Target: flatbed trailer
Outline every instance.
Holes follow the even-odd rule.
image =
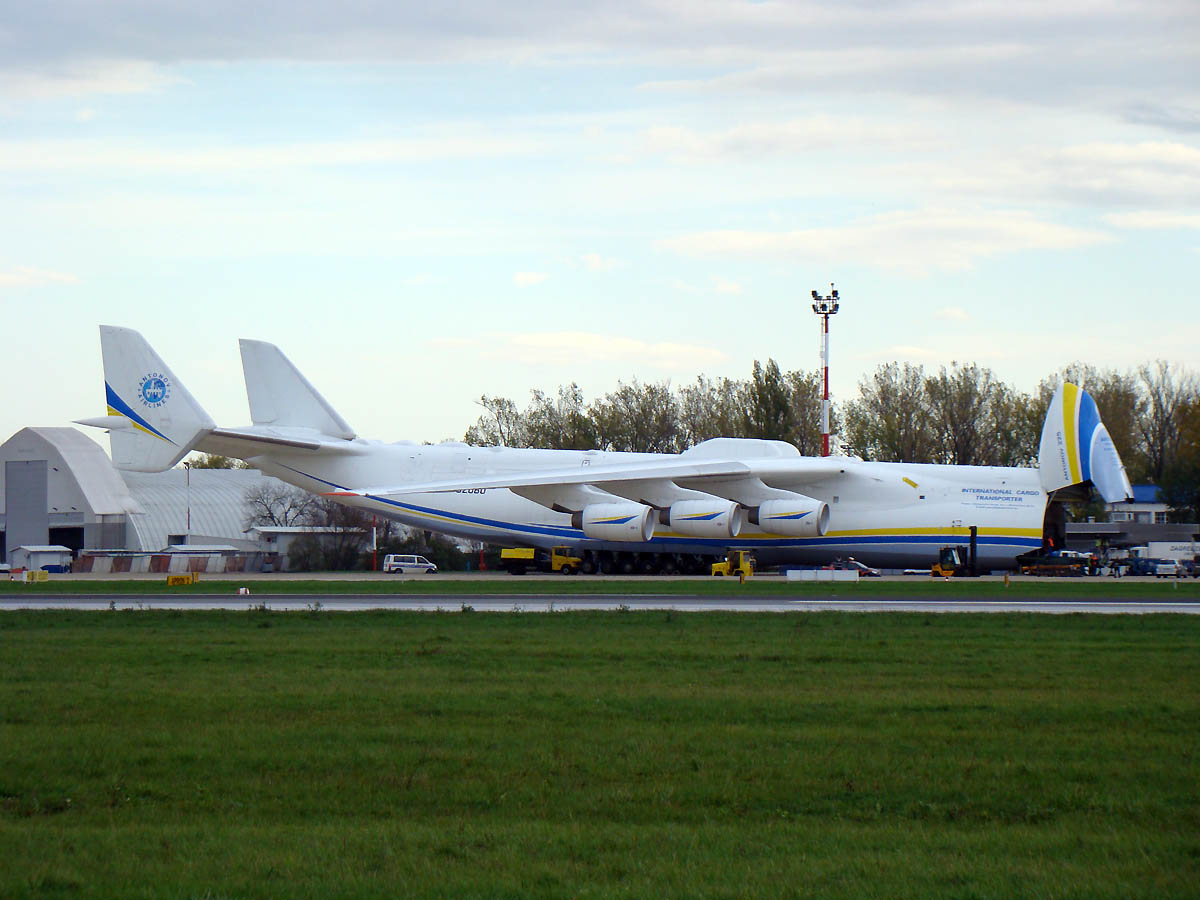
[[[1024,560],[1021,564],[1020,571],[1022,575],[1052,577],[1080,577],[1086,574],[1089,560],[1082,558],[1041,557]]]

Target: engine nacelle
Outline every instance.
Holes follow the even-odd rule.
[[[664,521],[675,532],[688,536],[706,538],[737,538],[745,521],[745,509],[735,502],[714,498],[710,500],[687,500],[674,503],[665,514]]]
[[[827,533],[830,515],[828,506],[825,502],[803,495],[796,494],[795,499],[783,499],[766,501],[751,511],[750,520],[766,533],[795,537],[810,537],[821,536]]]
[[[626,542],[647,542],[653,537],[656,510],[643,504],[624,502],[590,504],[573,516],[573,527],[581,528],[586,537],[599,540]]]

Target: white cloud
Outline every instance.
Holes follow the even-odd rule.
[[[835,150],[842,154],[855,151],[877,153],[885,146],[893,149],[930,147],[938,144],[938,138],[925,128],[864,120],[850,117],[816,116],[778,122],[764,121],[741,124],[728,129],[707,131],[675,126],[655,126],[646,131],[644,141],[648,152],[699,161],[730,159],[748,159],[806,154],[815,151]]]
[[[537,272],[522,271],[514,274],[513,279],[514,286],[522,287],[526,287],[539,284],[547,280],[548,274]]]
[[[1104,216],[1104,221],[1116,227],[1134,229],[1200,229],[1200,215],[1190,214],[1182,214],[1153,211],[1137,211],[1139,212],[1114,213]]]
[[[0,286],[21,287],[40,286],[50,284],[79,284],[79,279],[74,275],[29,267],[21,266],[6,271],[0,270]]]
[[[20,140],[0,141],[0,169],[14,171],[53,171],[78,170],[93,173],[133,171],[138,172],[175,173],[228,172],[367,165],[453,159],[508,156],[545,151],[532,140],[451,127],[436,135],[403,139],[375,139],[281,143],[277,145],[226,146],[153,146],[146,143],[99,140]]]
[[[967,212],[924,210],[885,214],[845,226],[784,231],[727,230],[700,232],[662,240],[657,245],[689,257],[734,258],[864,263],[881,268],[923,274],[933,270],[969,270],[979,259],[1026,250],[1067,250],[1111,241],[1110,235],[1045,222],[1026,212]]]
[[[580,260],[588,270],[595,271],[611,271],[616,269],[621,265],[619,261],[614,259],[604,257],[597,253],[586,253],[581,256]]]
[[[953,321],[968,321],[970,317],[968,313],[960,307],[955,306],[941,307],[934,313],[934,317],[938,319]]]
[[[717,293],[725,294],[738,295],[743,294],[743,287],[738,283],[716,275],[712,280],[714,288]]]
[[[20,68],[0,69],[0,97],[9,100],[43,100],[94,95],[114,95],[147,93],[164,89],[181,81],[178,76],[153,63],[132,59],[115,59],[104,61],[78,61],[41,70]]]

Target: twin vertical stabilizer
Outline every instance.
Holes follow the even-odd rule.
[[[247,392],[253,423],[260,428],[235,433],[217,429],[215,423],[138,331],[128,328],[100,326],[108,415],[77,422],[109,430],[114,465],[120,469],[148,472],[162,471],[175,465],[210,434],[225,439],[259,440],[280,445],[291,443],[288,432],[303,432],[303,446],[316,448],[324,437],[336,441],[354,439],[354,431],[274,345],[257,341],[242,340],[241,347]]]
[[[136,330],[101,325],[101,342],[108,416],[80,422],[110,429],[113,462],[118,468],[146,472],[162,471],[177,464],[215,424],[170,369]]]
[[[252,422],[256,425],[312,429],[328,437],[351,441],[356,433],[277,347],[265,342],[242,339],[240,345],[245,381]]]

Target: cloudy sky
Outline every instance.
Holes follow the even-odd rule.
[[[236,337],[275,341],[362,434],[387,439],[457,439],[482,411],[472,402],[486,392],[515,398],[576,380],[591,399],[628,380],[687,382],[697,375],[746,377],[755,358],[805,370],[818,366],[817,326],[808,291],[837,282],[844,304],[833,324],[834,399],[852,397],[858,379],[884,361],[979,362],[1022,390],[1073,359],[1122,368],[1158,358],[1200,368],[1200,12],[1194,0],[963,0],[959,2],[733,2],[729,0],[608,0],[604,3],[368,2],[257,4],[222,0],[0,2],[0,301],[4,325],[0,440],[26,424],[59,424],[104,411],[97,324],[138,327],[222,425],[247,422]]]

